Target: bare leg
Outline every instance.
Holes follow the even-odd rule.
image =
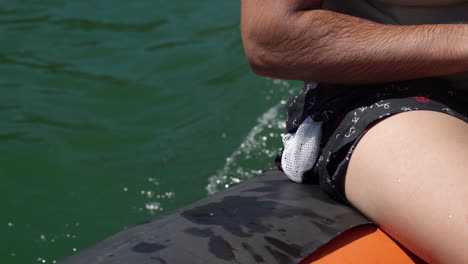
[[[359,210],[372,219],[385,231],[419,256],[430,263],[468,263],[468,124],[447,114],[430,111],[413,111],[399,114],[387,118],[370,129],[358,144],[352,155],[346,176],[345,190],[348,200]]]

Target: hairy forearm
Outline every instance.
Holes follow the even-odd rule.
[[[468,71],[468,25],[461,24],[405,26],[385,25],[346,15],[324,10],[311,10],[285,9],[277,0],[270,0],[271,11],[266,11],[266,6],[254,17],[252,4],[255,0],[243,0],[242,29],[245,50],[250,63],[254,71],[261,75],[277,78],[336,83],[372,83],[394,81],[449,75],[459,72]]]

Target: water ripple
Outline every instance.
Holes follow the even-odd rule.
[[[5,111],[17,109],[21,108],[19,106],[9,105],[0,105],[0,113],[1,111]]]
[[[202,37],[205,37],[214,35],[221,32],[230,31],[236,29],[234,30],[238,30],[239,26],[237,23],[235,24],[229,25],[216,27],[207,29],[205,30],[198,31],[197,34]]]
[[[18,65],[27,66],[33,68],[49,69],[51,70],[63,68],[73,65],[59,62],[48,61],[42,58],[40,58],[29,52],[18,52],[10,55],[0,54],[0,64],[11,65]]]
[[[90,40],[88,41],[84,41],[73,44],[75,45],[73,46],[82,47],[96,46],[100,43],[98,41],[94,40]]]
[[[94,124],[79,123],[75,123],[56,120],[54,120],[49,117],[43,116],[33,113],[26,113],[22,119],[14,121],[12,121],[12,123],[23,124],[38,124],[65,129],[76,130],[96,130],[100,129],[100,127]]]
[[[21,15],[28,15],[33,14],[44,9],[40,8],[33,8],[29,7],[28,9],[10,9],[0,8],[0,16],[4,16]]]
[[[236,68],[221,74],[221,75],[216,76],[202,83],[205,85],[220,85],[225,84],[232,83],[241,77],[245,75],[248,71],[248,69],[246,69],[243,65]]]
[[[39,23],[46,22],[51,21],[49,20],[53,17],[50,15],[45,15],[43,16],[27,18],[6,19],[0,19],[0,24],[5,25],[14,24],[12,25],[20,24]]]
[[[78,29],[87,31],[98,30],[107,30],[123,32],[145,32],[154,30],[159,27],[168,23],[168,20],[164,19],[160,19],[146,23],[138,24],[133,24],[113,23],[103,22],[92,20],[77,18],[66,18],[53,21],[52,20],[52,24],[62,26],[67,29]]]
[[[86,72],[75,70],[67,69],[75,65],[60,62],[52,61],[48,61],[45,59],[36,57],[32,54],[27,53],[25,54],[21,53],[17,53],[12,55],[8,55],[0,54],[0,64],[9,65],[17,65],[35,69],[45,70],[49,72],[54,74],[59,73],[72,75],[80,78],[87,79],[102,81],[116,85],[125,84],[130,85],[134,85],[128,80],[107,75],[102,75]]]
[[[197,41],[192,40],[188,41],[178,41],[180,42],[172,41],[166,42],[158,44],[145,48],[146,51],[150,52],[162,49],[173,48],[181,46],[185,46],[194,44],[199,43],[201,43],[201,41]]]
[[[19,139],[24,137],[25,135],[25,133],[21,132],[14,132],[10,133],[0,134],[0,141],[7,141]]]

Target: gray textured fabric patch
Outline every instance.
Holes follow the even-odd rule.
[[[283,138],[284,149],[282,154],[281,165],[283,170],[288,177],[293,181],[300,183],[303,181],[303,176],[305,172],[311,169],[314,165],[319,153],[321,134],[322,122],[315,122],[311,117],[307,117],[299,127],[295,134],[286,134]]]

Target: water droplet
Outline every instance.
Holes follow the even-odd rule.
[[[150,178],[152,177],[148,178],[148,181],[152,183],[157,186],[159,186],[159,182],[154,178]]]
[[[75,252],[78,250],[75,248],[71,249]]]
[[[46,240],[45,235],[41,234],[43,235],[40,235],[40,239],[44,241]]]
[[[14,226],[13,225],[13,223],[9,222],[8,225],[10,227]]]
[[[125,186],[123,189],[124,192],[127,192],[128,190],[127,186],[126,188]]]
[[[147,191],[146,195],[147,197],[148,198],[152,198],[154,194],[152,191]]]
[[[151,203],[147,203],[145,206],[147,210],[151,211],[155,211],[160,209],[160,203],[156,202],[149,202]]]
[[[453,218],[453,215],[449,215],[448,218],[451,219]]]

